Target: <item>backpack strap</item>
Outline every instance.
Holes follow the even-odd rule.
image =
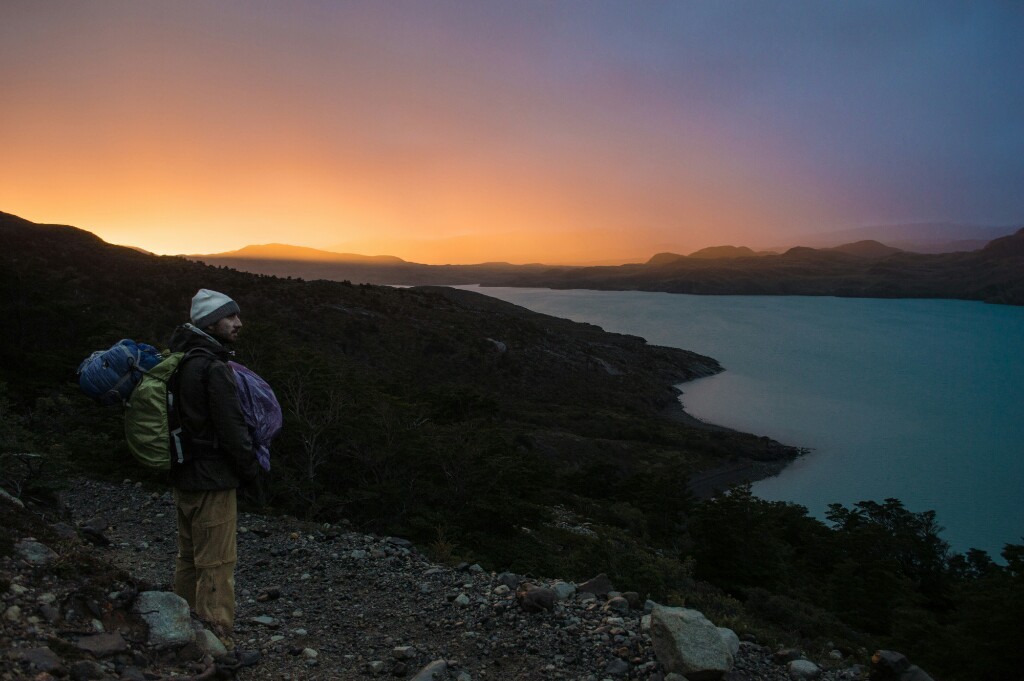
[[[180,372],[186,361],[196,356],[206,356],[211,359],[217,359],[217,354],[205,348],[193,348],[185,353],[168,382],[168,426],[171,450],[171,465],[175,466],[183,464],[191,460],[219,458],[219,452],[215,443],[194,438],[185,430],[181,412],[180,393]]]

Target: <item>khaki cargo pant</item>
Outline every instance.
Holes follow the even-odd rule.
[[[235,489],[210,491],[189,491],[174,489],[174,497],[177,509],[178,547],[174,580],[174,592],[186,600],[195,612],[219,629],[218,634],[225,637],[232,632],[235,611],[234,570],[237,558],[236,545],[237,510]]]

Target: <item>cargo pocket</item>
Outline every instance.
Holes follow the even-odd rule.
[[[237,561],[236,546],[236,522],[235,517],[217,522],[201,523],[199,527],[195,528],[193,537],[194,551],[194,563],[197,568],[210,568],[229,563],[233,563]]]

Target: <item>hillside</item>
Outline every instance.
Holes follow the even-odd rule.
[[[327,518],[343,510],[368,527],[433,542],[441,535],[499,561],[521,562],[523,569],[552,568],[573,556],[512,532],[511,517],[536,518],[557,502],[588,510],[614,498],[647,518],[644,531],[668,538],[678,523],[677,512],[690,503],[685,480],[695,472],[726,467],[748,470],[753,462],[764,475],[794,457],[797,450],[751,435],[693,427],[683,419],[674,384],[722,370],[713,359],[677,349],[651,346],[641,339],[539,314],[474,293],[443,288],[397,289],[324,281],[304,282],[209,267],[180,258],[151,256],[108,244],[72,226],[36,225],[7,215],[0,222],[0,315],[9,322],[0,339],[0,352],[21,361],[4,364],[0,379],[17,407],[26,408],[40,398],[75,390],[68,383],[82,357],[125,336],[163,346],[175,325],[185,320],[191,295],[201,286],[229,292],[241,305],[245,325],[238,358],[268,379],[289,409],[284,433],[275,446],[277,463],[267,491],[269,502],[283,510]],[[101,426],[86,439],[110,442],[93,466],[117,474],[125,455],[115,411],[104,411],[82,401],[73,423]],[[648,499],[651,475],[671,493],[672,501]]]
[[[162,476],[146,474],[131,461],[124,444],[120,410],[97,407],[78,394],[73,371],[83,357],[125,336],[162,345],[200,286],[228,292],[240,303],[244,324],[237,357],[273,384],[285,411],[285,429],[273,445],[272,471],[257,488],[245,490],[245,511],[262,508],[269,519],[250,517],[259,534],[244,540],[260,551],[247,580],[288,565],[281,577],[304,582],[329,573],[351,598],[365,594],[358,567],[342,569],[323,544],[395,558],[370,532],[410,539],[428,559],[449,565],[480,563],[484,571],[581,581],[604,571],[620,589],[698,609],[714,621],[763,641],[860,656],[877,645],[902,651],[945,681],[1012,678],[1024,663],[1018,636],[1024,617],[1024,545],[1006,545],[999,565],[983,552],[951,553],[934,512],[906,509],[897,499],[830,506],[824,523],[798,505],[757,499],[746,485],[701,500],[694,482],[729,478],[729,470],[766,473],[799,453],[772,440],[696,424],[680,411],[676,383],[722,370],[713,359],[530,311],[471,292],[437,287],[402,289],[256,275],[109,245],[83,230],[0,216],[0,352],[7,360],[0,367],[0,487],[28,503],[53,505],[83,486],[78,475],[117,481],[127,477],[162,491]],[[147,523],[131,526],[137,508],[160,507],[107,491],[77,496],[78,506],[120,518],[116,559],[131,567],[131,554],[166,551]],[[790,267],[827,270],[865,258],[804,248],[751,260],[785,259]],[[1020,255],[1019,235],[995,241],[977,255],[998,269]],[[56,574],[34,573],[33,589],[77,576],[81,562],[69,557]],[[564,649],[578,636],[603,647],[619,626],[603,621],[596,630],[573,629]],[[0,579],[22,565],[10,555],[15,538],[0,535]],[[447,575],[494,606],[489,580]],[[3,594],[12,618],[33,603],[15,588]],[[351,631],[324,638],[325,658],[341,652],[337,640]],[[254,641],[277,644],[246,623]],[[310,530],[281,531],[298,517]],[[562,625],[552,620],[544,631],[546,641]],[[530,647],[529,634],[505,642]],[[430,634],[421,653],[439,650]],[[323,526],[346,522],[337,536]],[[630,664],[650,661],[639,649]],[[591,620],[572,614],[569,626]]]

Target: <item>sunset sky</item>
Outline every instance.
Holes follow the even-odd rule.
[[[941,221],[999,225],[1024,222],[1024,4],[1013,2],[643,2],[225,1],[209,2],[3,0],[0,7],[0,209],[34,221],[79,225],[109,241],[166,253],[213,253],[273,241],[431,262],[634,260],[665,249],[683,252],[718,244],[774,246],[790,235],[887,223]]]

